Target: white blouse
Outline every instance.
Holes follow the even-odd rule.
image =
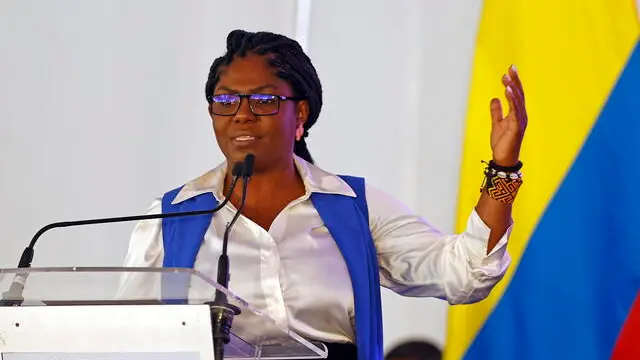
[[[310,193],[317,192],[355,196],[354,191],[341,179],[295,156],[295,164],[305,184],[306,194],[290,204],[276,217],[268,232],[244,216],[239,217],[231,232],[228,248],[231,275],[229,289],[259,310],[300,335],[314,340],[330,342],[354,342],[354,307],[352,287],[345,261],[310,199]],[[473,209],[470,215],[465,232],[454,235],[441,234],[423,219],[393,197],[374,187],[366,185],[366,196],[369,212],[369,225],[378,255],[381,285],[403,295],[418,297],[434,297],[446,300],[451,304],[471,303],[484,299],[504,274],[511,261],[505,248],[511,227],[487,256],[486,251],[490,230]],[[141,221],[133,231],[124,267],[163,267],[163,249],[161,220]],[[213,219],[195,261],[195,269],[215,279],[225,226],[237,211],[229,202]],[[223,164],[185,185],[175,198],[174,203],[208,192],[212,192],[219,202],[223,200],[222,190],[227,164]],[[132,277],[123,279],[121,291],[143,291],[144,281]],[[161,213],[161,199],[155,199],[148,213]],[[234,319],[234,327],[242,325],[242,316]]]

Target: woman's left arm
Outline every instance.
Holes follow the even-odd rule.
[[[493,158],[487,170],[486,185],[475,208],[471,211],[465,230],[458,234],[441,234],[420,217],[393,198],[380,190],[369,186],[367,190],[367,200],[370,216],[370,227],[377,251],[382,285],[398,293],[409,296],[442,298],[452,304],[471,303],[484,299],[504,275],[511,261],[506,246],[512,224],[511,212],[513,200],[522,181],[519,174],[519,153],[527,123],[522,86],[513,65],[502,79],[510,111],[503,118],[502,107],[498,99],[491,99],[491,116],[492,120],[491,143]]]
[[[433,297],[445,300],[452,304],[472,303],[484,299],[503,276],[510,263],[510,257],[506,250],[507,239],[510,233],[508,228],[491,251],[486,251],[491,230],[483,221],[475,210],[471,211],[465,230],[457,234],[443,234],[406,206],[389,194],[371,185],[366,186],[366,196],[369,213],[369,225],[376,249],[380,271],[380,281],[381,285],[401,295],[415,297]]]
[[[518,159],[528,120],[525,105],[524,91],[520,79],[514,66],[511,66],[503,77],[502,82],[505,87],[505,95],[510,108],[507,115],[503,117],[502,105],[497,98],[491,99],[490,110],[492,120],[491,135],[491,145],[493,156],[492,167],[498,170],[514,170],[509,168],[518,168],[521,164]],[[512,203],[522,179],[517,179],[510,183],[494,176],[495,182],[489,181],[488,185],[482,192],[476,207],[477,214],[491,230],[487,247],[487,254],[493,249],[512,223]]]

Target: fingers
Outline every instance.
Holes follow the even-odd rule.
[[[508,69],[508,73],[503,76],[502,81],[503,85],[506,87],[505,94],[509,101],[510,109],[510,114],[513,112],[519,123],[522,128],[526,127],[527,118],[525,102],[523,88],[515,67],[513,65]]]
[[[528,118],[526,110],[524,90],[522,84],[521,80],[517,71],[515,65],[511,65],[508,71],[513,84],[512,87],[514,88],[516,96],[516,104],[518,107],[518,114],[519,128],[522,132],[526,129]]]
[[[524,104],[524,95],[522,86],[519,78],[512,65],[508,70],[507,73],[502,76],[502,82],[505,87],[510,86],[512,87],[512,89],[516,96],[522,98]]]
[[[524,104],[524,92],[522,84],[516,69],[515,65],[511,65],[508,71],[509,76],[513,82],[515,87],[515,89],[514,89],[519,95],[522,99],[522,103]]]
[[[512,85],[508,85],[505,90],[505,96],[509,105],[509,112],[506,117],[508,117],[513,114],[512,118],[517,119],[519,116],[519,108],[517,104],[516,103],[516,96],[511,86]]]
[[[502,107],[499,99],[495,98],[491,100],[490,104],[490,108],[492,121],[494,124],[499,122],[503,120],[503,116]]]

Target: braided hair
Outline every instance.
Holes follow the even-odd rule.
[[[274,55],[269,60],[269,64],[277,70],[276,74],[291,85],[295,96],[304,98],[308,101],[309,109],[309,116],[304,125],[304,135],[294,143],[294,153],[309,162],[314,163],[306,144],[305,137],[308,136],[308,131],[317,121],[322,105],[322,87],[316,71],[311,61],[297,42],[285,36],[268,32],[249,32],[241,30],[232,30],[227,37],[226,53],[222,56],[215,59],[210,69],[205,88],[205,95],[208,100],[220,79],[219,71],[222,66],[230,64],[235,56],[245,57],[249,52],[261,55],[269,54]]]

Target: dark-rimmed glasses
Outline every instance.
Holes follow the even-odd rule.
[[[214,115],[225,116],[232,116],[236,114],[240,107],[241,102],[243,98],[248,98],[250,108],[253,114],[257,116],[265,116],[278,114],[280,101],[289,100],[297,101],[305,99],[298,97],[289,97],[280,95],[266,94],[217,94],[208,97],[212,112]]]

